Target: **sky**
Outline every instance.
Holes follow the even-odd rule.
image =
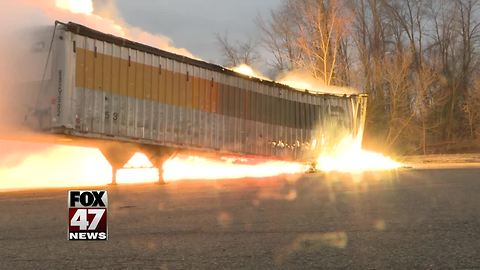
[[[152,33],[158,33],[170,37],[176,47],[184,47],[201,58],[211,62],[222,63],[223,59],[219,45],[216,39],[216,33],[223,34],[227,33],[231,41],[253,39],[260,40],[260,32],[255,22],[258,15],[268,17],[270,10],[278,8],[283,0],[134,0],[115,0],[119,15],[130,25],[139,27]]]

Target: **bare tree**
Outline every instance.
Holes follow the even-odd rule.
[[[265,47],[272,53],[273,61],[269,64],[274,68],[274,72],[278,74],[290,70],[295,69],[300,57],[300,53],[296,43],[297,30],[296,25],[296,17],[292,10],[289,9],[287,4],[284,4],[279,10],[271,11],[269,20],[265,20],[264,18],[258,16],[257,24],[262,32],[262,41]]]
[[[480,79],[477,78],[473,86],[468,93],[463,109],[466,115],[468,127],[470,138],[474,140],[480,137]]]
[[[298,64],[303,68],[312,71],[315,77],[321,78],[326,85],[333,84],[336,71],[338,55],[341,48],[342,43],[347,31],[348,17],[345,13],[345,4],[340,0],[312,1],[305,0],[303,1],[290,1],[291,8],[298,16],[298,23],[299,34],[297,39],[297,43],[303,60]]]
[[[251,66],[255,64],[260,58],[259,54],[257,50],[259,44],[251,39],[246,40],[248,41],[238,42],[237,40],[236,44],[232,44],[228,37],[227,32],[223,36],[219,34],[216,35],[219,46],[220,45],[225,58],[224,64],[227,66],[237,66],[241,64],[245,64]]]
[[[389,87],[388,96],[389,109],[388,130],[386,137],[386,144],[391,147],[396,144],[398,139],[407,131],[411,130],[414,114],[411,108],[411,103],[410,99],[411,95],[412,82],[408,78],[410,74],[410,67],[412,60],[412,56],[408,53],[404,53],[389,57],[386,58],[384,62],[384,73],[382,76]]]
[[[259,18],[259,26],[263,30],[265,46],[272,50],[275,62],[273,65],[277,71],[282,71],[296,69],[302,69],[311,72],[314,77],[321,79],[327,86],[339,80],[341,76],[336,77],[339,66],[348,70],[346,35],[350,16],[347,12],[345,0],[286,0],[283,6],[278,11],[272,11],[269,22]]]

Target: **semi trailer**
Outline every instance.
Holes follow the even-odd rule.
[[[354,136],[362,135],[365,117],[367,96],[363,94],[337,94],[313,92],[308,89],[299,90],[273,81],[243,75],[221,66],[190,58],[95,30],[79,24],[56,22],[54,30],[43,43],[42,48],[47,60],[41,82],[37,84],[29,124],[32,128],[43,133],[59,135],[74,144],[97,146],[112,166],[114,184],[117,169],[121,168],[136,151],[144,152],[160,171],[160,182],[162,163],[174,153],[183,152],[211,155],[234,155],[311,162],[322,149],[334,144],[345,132]]]

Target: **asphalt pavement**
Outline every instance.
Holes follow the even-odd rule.
[[[0,269],[415,269],[480,269],[480,168],[430,169],[403,169],[391,172],[369,173],[354,176],[342,174],[315,174],[258,179],[177,182],[161,185],[156,184],[107,186],[109,198],[108,220],[109,240],[93,242],[67,241],[67,189],[36,190],[0,193]]]

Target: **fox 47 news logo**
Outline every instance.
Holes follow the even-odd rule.
[[[68,210],[69,214],[68,229],[68,240],[108,240],[107,221],[107,205],[108,207],[107,191],[103,190],[76,190],[68,192]]]

